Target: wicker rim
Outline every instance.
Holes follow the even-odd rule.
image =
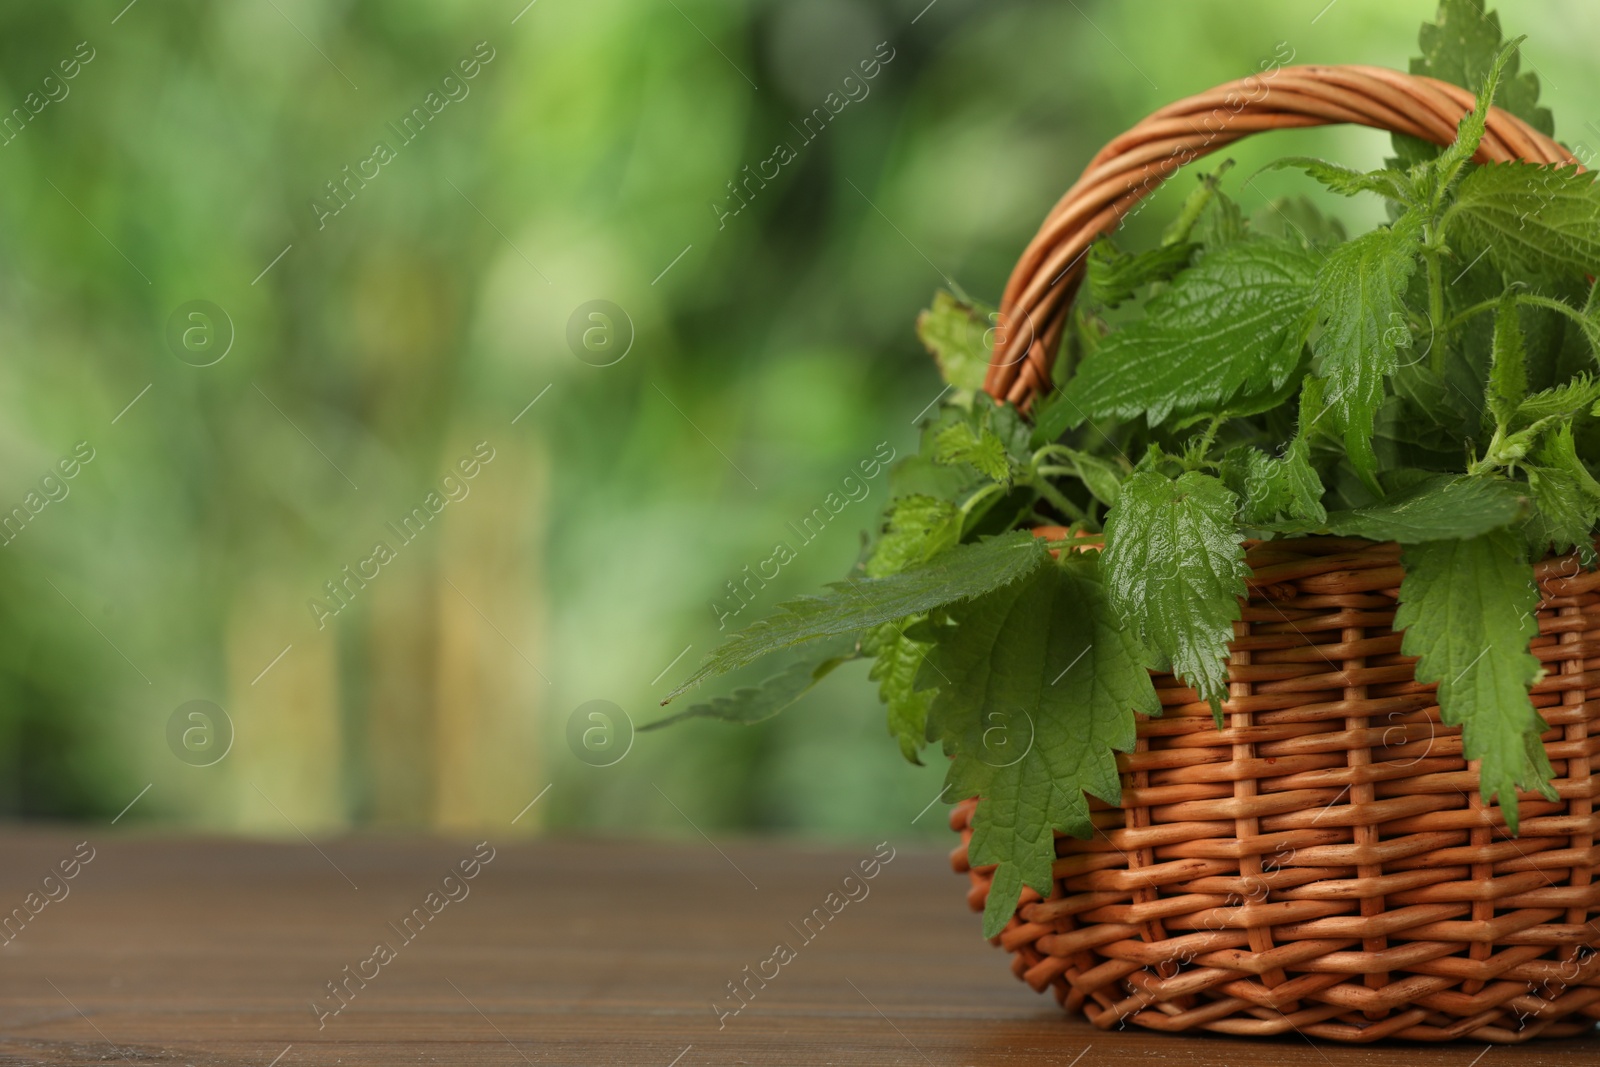
[[[984,387],[990,395],[1026,410],[1038,393],[1049,388],[1051,366],[1070,304],[1082,279],[1084,254],[1097,238],[1116,229],[1131,210],[1180,167],[1257,131],[1350,123],[1409,135],[1442,145],[1453,141],[1459,120],[1476,105],[1473,93],[1447,82],[1379,67],[1310,65],[1278,68],[1273,72],[1229,82],[1159,109],[1102,148],[1048,216],[1011,273],[1001,304],[996,340]],[[1578,165],[1566,148],[1506,111],[1492,107],[1475,161]]]

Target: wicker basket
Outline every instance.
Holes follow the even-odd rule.
[[[1560,800],[1523,795],[1520,837],[1508,835],[1501,812],[1479,800],[1477,769],[1462,758],[1460,729],[1442,724],[1433,687],[1418,684],[1392,627],[1401,572],[1398,546],[1322,536],[1248,545],[1249,594],[1232,648],[1226,729],[1216,730],[1209,707],[1169,675],[1155,677],[1164,715],[1139,721],[1136,750],[1120,758],[1122,807],[1096,804],[1092,840],[1059,837],[1050,899],[1028,891],[999,939],[1020,978],[1101,1026],[1268,1035],[1291,1032],[1340,1041],[1471,1039],[1501,1044],[1592,1031],[1600,1014],[1600,813],[1595,812],[1600,721],[1600,573],[1581,570],[1575,556],[1544,560],[1534,568],[1543,595],[1532,649],[1547,669],[1532,696],[1551,728],[1543,737]],[[1350,122],[1447,143],[1474,99],[1463,89],[1429,79],[1368,67],[1298,67],[1226,85],[1160,110],[1105,147],[1053,211],[1009,280],[987,390],[1026,409],[1046,383],[1068,304],[1081,278],[1082,253],[1178,166],[1257,130]],[[1477,160],[1575,164],[1566,150],[1505,112],[1493,110]],[[971,877],[970,906],[983,908],[991,874],[966,862],[974,800],[955,807],[950,824],[963,835],[952,864]]]

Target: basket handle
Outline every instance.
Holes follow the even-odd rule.
[[[1348,65],[1281,67],[1267,73],[1230,82],[1159,109],[1101,149],[1072,188],[1057,203],[1011,273],[1003,298],[984,389],[997,400],[1008,400],[1025,411],[1040,392],[1049,389],[1050,371],[1071,301],[1083,277],[1085,253],[1099,236],[1114,231],[1131,209],[1183,165],[1257,131],[1348,123],[1403,133],[1441,145],[1453,142],[1460,119],[1475,107],[1475,94],[1446,82],[1384,68]],[[1476,162],[1523,160],[1544,164],[1577,165],[1577,160],[1561,145],[1500,108],[1491,108]]]

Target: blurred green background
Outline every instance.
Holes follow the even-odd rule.
[[[936,288],[951,283],[992,302],[1035,226],[1099,145],[1160,104],[1252,72],[1286,42],[1299,62],[1405,65],[1431,0],[1118,0],[747,0],[414,0],[410,2],[99,0],[69,5],[9,5],[0,16],[0,100],[15,110],[0,139],[1,518],[21,508],[0,549],[0,811],[11,818],[111,820],[138,798],[120,824],[284,834],[382,826],[655,836],[765,832],[943,837],[939,767],[908,767],[895,751],[863,668],[843,669],[782,718],[749,729],[699,722],[636,737],[614,765],[590,766],[569,745],[569,720],[587,700],[614,701],[638,724],[714,642],[727,589],[878,448],[914,449],[914,418],[941,390],[911,325]],[[1600,143],[1593,79],[1600,15],[1582,0],[1515,5],[1505,14],[1569,144]],[[1262,161],[1298,151],[1376,166],[1388,139],[1372,131],[1323,129],[1238,144],[1229,189],[1250,211],[1307,185],[1284,173],[1239,186]],[[881,474],[731,624],[844,574],[886,493]],[[197,699],[225,708],[233,743],[211,766],[180,760],[168,736],[175,709]],[[576,321],[624,358],[579,360],[567,340],[575,310],[603,298],[626,316]],[[325,590],[383,541],[394,556],[336,603]],[[1192,179],[1181,176],[1128,229],[1133,244],[1155,232]],[[392,530],[433,492],[449,500],[408,543]],[[799,127],[832,94],[848,103],[808,140]],[[1330,205],[1356,228],[1380,217],[1373,204]],[[203,299],[227,315],[192,321],[173,312]],[[764,169],[739,211],[728,185]],[[66,480],[57,464],[75,450],[94,456]]]

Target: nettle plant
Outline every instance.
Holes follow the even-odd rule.
[[[1600,187],[1577,167],[1472,163],[1492,101],[1549,133],[1550,113],[1536,106],[1537,83],[1470,0],[1446,0],[1474,15],[1468,35],[1427,25],[1414,71],[1474,88],[1478,103],[1443,150],[1400,135],[1389,167],[1365,173],[1307,157],[1278,160],[1339,195],[1383,197],[1391,222],[1352,239],[1304,198],[1275,202],[1248,218],[1222,188],[1223,169],[1202,179],[1157,247],[1130,253],[1104,237],[1093,249],[1054,370],[1054,389],[1034,407],[1032,420],[982,393],[989,312],[943,293],[917,324],[952,391],[922,431],[921,450],[893,470],[889,510],[853,573],[821,595],[798,598],[724,642],[668,700],[715,676],[777,654],[781,667],[771,679],[663,720],[703,716],[748,724],[776,714],[843,661],[869,658],[893,735],[910,761],[932,742],[950,759],[945,800],[980,797],[970,849],[973,865],[997,865],[984,925],[990,937],[1006,925],[1024,884],[1049,895],[1055,833],[1092,834],[1088,796],[1119,803],[1118,753],[1133,749],[1137,715],[1161,714],[1150,670],[1170,671],[1223,721],[1229,647],[1246,592],[1245,542],[1320,534],[1400,544],[1404,574],[1396,623],[1419,682],[1437,684],[1442,721],[1463,727],[1465,757],[1479,762],[1483,800],[1497,801],[1515,834],[1519,788],[1556,798],[1530,687],[1541,671],[1529,648],[1539,596],[1530,562],[1574,550],[1592,564],[1600,491],[1589,465],[1600,453],[1600,308],[1589,280],[1600,272]]]

